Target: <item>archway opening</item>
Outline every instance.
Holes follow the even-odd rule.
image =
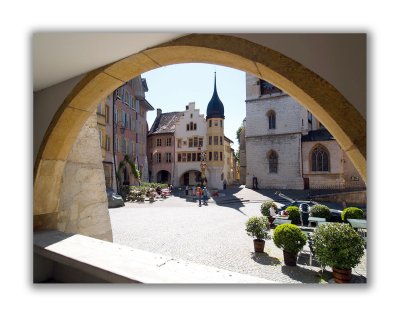
[[[313,113],[334,136],[366,181],[366,128],[365,121],[355,108],[330,84],[295,61],[277,52],[260,45],[241,39],[230,36],[214,35],[190,35],[143,51],[89,73],[71,92],[59,109],[47,131],[36,160],[35,168],[34,203],[35,228],[57,227],[57,215],[61,184],[66,160],[73,144],[81,128],[95,108],[98,102],[124,83],[146,71],[171,64],[189,62],[205,62],[237,68],[267,81],[292,96]]]
[[[184,186],[194,186],[198,185],[201,181],[201,172],[198,170],[189,170],[182,174],[179,179],[179,185]]]
[[[165,170],[162,170],[157,173],[157,183],[170,184],[171,184],[171,174],[170,172]]]

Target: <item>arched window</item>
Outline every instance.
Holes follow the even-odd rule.
[[[268,119],[268,123],[269,129],[275,129],[276,127],[276,113],[272,110],[270,110],[267,114]]]
[[[327,149],[320,145],[318,145],[312,150],[311,157],[311,170],[315,172],[319,172],[321,171],[328,172],[330,168],[329,157],[329,153]]]
[[[272,150],[273,151],[270,151],[268,155],[269,169],[269,173],[278,173],[278,156],[276,152]]]

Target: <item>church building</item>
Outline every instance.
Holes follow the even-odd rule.
[[[361,177],[345,153],[334,138],[318,120],[305,108],[287,94],[269,83],[252,75],[246,74],[246,116],[240,139],[240,154],[241,176],[247,187],[293,189],[360,189],[366,187]]]

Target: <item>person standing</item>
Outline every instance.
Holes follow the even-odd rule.
[[[199,207],[201,207],[202,191],[202,190],[199,184],[196,189],[196,195],[199,201]]]
[[[190,195],[189,194],[189,187],[190,186],[186,185],[185,192],[186,196]]]
[[[203,197],[203,205],[206,205],[204,206],[208,205],[208,192],[206,187],[204,187],[203,192],[202,199]]]

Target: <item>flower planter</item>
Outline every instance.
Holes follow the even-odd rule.
[[[259,253],[263,253],[264,251],[265,244],[265,240],[257,239],[255,239],[253,240],[254,244],[254,248],[255,252]]]
[[[288,252],[284,250],[283,251],[284,257],[284,261],[285,265],[290,266],[296,266],[297,264],[297,254],[295,254]]]
[[[348,283],[351,281],[352,277],[352,270],[350,269],[342,269],[333,267],[332,269],[333,271],[333,276],[336,283]]]

